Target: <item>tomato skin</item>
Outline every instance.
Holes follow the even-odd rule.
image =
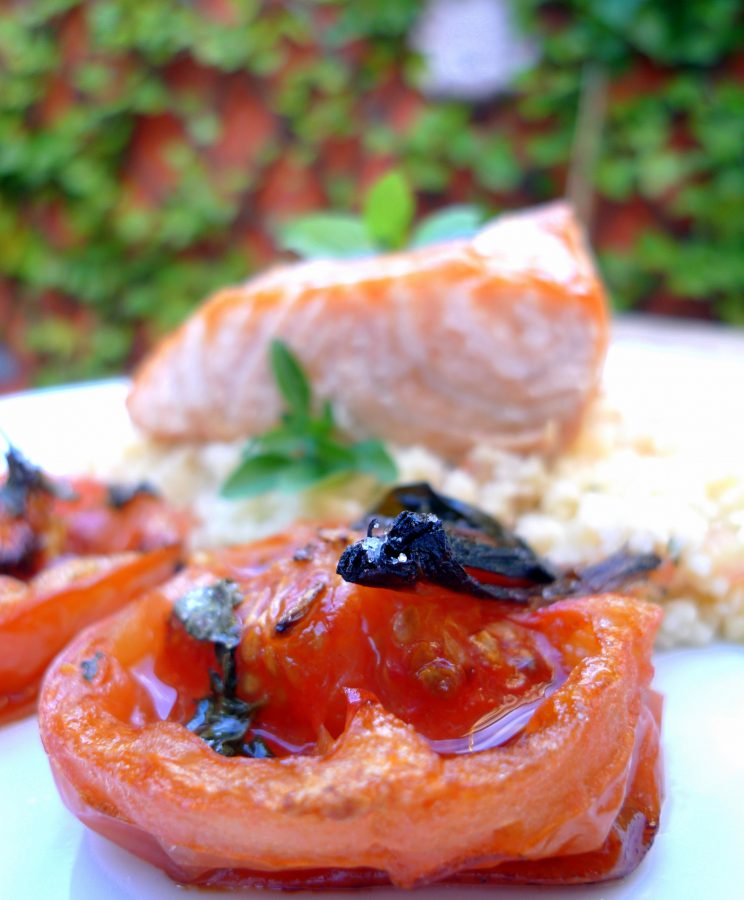
[[[147,588],[171,576],[181,556],[180,546],[170,546],[143,554],[125,553],[107,557],[91,557],[69,560],[38,576],[27,585],[13,579],[0,579],[0,721],[10,720],[30,711],[36,699],[44,671],[56,654],[84,627],[118,610]]]
[[[197,696],[205,687],[194,674],[195,658],[167,663],[173,635],[172,604],[189,588],[240,570],[258,586],[253,601],[257,620],[275,624],[279,591],[267,595],[267,572],[279,573],[275,562],[308,541],[307,531],[292,537],[235,549],[197,563],[116,616],[85,631],[58,658],[46,677],[39,708],[42,739],[66,803],[87,824],[186,883],[288,887],[391,883],[407,887],[441,880],[570,883],[599,880],[623,874],[648,848],[658,817],[661,788],[658,772],[658,704],[649,690],[651,645],[661,612],[650,605],[612,595],[565,601],[523,615],[523,626],[540,632],[559,648],[567,680],[545,699],[525,729],[505,745],[473,754],[444,757],[433,751],[425,736],[385,708],[374,696],[361,694],[339,736],[310,753],[275,759],[225,758],[184,727],[188,706],[177,700],[166,715],[153,713],[151,693],[138,675],[144,660],[155,660],[157,677],[170,680],[182,669],[192,680],[182,693]],[[80,665],[98,651],[106,658],[91,681],[82,677]],[[364,588],[368,602],[375,603],[375,589]],[[238,609],[245,622],[250,609]],[[271,607],[274,618],[260,616]]]
[[[632,872],[639,864],[652,844],[657,831],[662,779],[659,742],[661,702],[659,695],[650,692],[638,723],[639,739],[631,769],[633,773],[623,805],[604,842],[595,850],[579,854],[540,859],[508,861],[464,868],[441,875],[436,883],[483,885],[511,884],[562,885],[590,884],[620,878]],[[65,804],[85,825],[164,871],[174,880],[182,884],[226,889],[255,888],[282,890],[332,890],[391,885],[391,879],[384,870],[369,868],[295,868],[268,870],[228,867],[200,867],[179,862],[165,851],[156,835],[88,804],[63,769],[52,762],[54,778]],[[432,879],[423,878],[416,886],[431,884]]]

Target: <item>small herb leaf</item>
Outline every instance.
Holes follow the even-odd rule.
[[[234,756],[244,754],[243,741],[258,705],[237,698],[237,676],[235,654],[241,638],[240,624],[233,610],[243,600],[238,584],[224,579],[207,586],[194,588],[178,599],[173,608],[173,615],[183,626],[188,634],[197,641],[212,642],[219,671],[210,671],[210,695],[197,701],[195,714],[185,726],[202,739],[215,751],[225,756]]]
[[[227,499],[247,499],[275,489],[279,488],[282,480],[282,474],[294,466],[294,461],[290,458],[277,453],[258,453],[253,456],[246,456],[240,464],[230,475],[221,488],[221,496]]]
[[[80,666],[81,674],[84,680],[91,682],[96,676],[98,672],[98,665],[100,660],[103,659],[104,654],[98,651],[91,657],[81,661]]]
[[[195,715],[185,726],[196,734],[216,752],[230,757],[242,754],[244,738],[251,724],[256,707],[228,694],[219,678],[213,678],[213,694],[197,702]]]
[[[398,249],[405,246],[415,211],[415,199],[408,181],[400,170],[391,170],[378,179],[371,187],[365,198],[363,213],[364,220],[368,233],[375,243],[387,249]]]
[[[181,622],[188,634],[197,640],[219,644],[228,649],[236,647],[240,641],[240,624],[234,612],[235,607],[241,603],[243,598],[238,586],[233,582],[223,579],[210,585],[194,588],[178,599],[173,608],[174,615]]]
[[[474,235],[478,230],[484,219],[483,213],[478,207],[467,205],[453,205],[437,211],[423,218],[415,228],[411,237],[410,246],[416,248],[457,238],[465,238]]]
[[[311,388],[298,360],[289,348],[283,341],[276,339],[271,342],[270,349],[270,359],[272,371],[278,388],[287,406],[289,414],[296,417],[306,417],[310,414]]]
[[[387,483],[395,480],[397,476],[397,468],[394,461],[382,443],[376,440],[367,440],[355,444],[352,448],[354,452],[357,470],[374,478],[381,483]]]
[[[279,489],[287,493],[295,492],[309,487],[327,478],[338,470],[333,463],[327,462],[312,452],[305,457],[296,460],[282,472],[279,485]]]
[[[328,258],[351,258],[374,254],[376,249],[368,234],[366,225],[359,216],[339,213],[317,213],[301,217],[283,225],[278,230],[278,241],[282,248],[293,252],[305,259]]]

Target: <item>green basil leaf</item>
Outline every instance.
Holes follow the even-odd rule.
[[[331,403],[327,399],[322,403],[321,415],[318,421],[318,425],[329,432],[332,431],[335,426],[335,420]]]
[[[331,406],[329,402],[325,401],[322,405],[320,415],[315,416],[303,424],[302,432],[304,437],[314,441],[323,440],[332,440],[335,429],[335,423]]]
[[[479,208],[469,205],[452,205],[439,210],[423,218],[416,227],[413,232],[410,243],[410,247],[420,247],[452,239],[469,237],[476,233],[484,220],[483,212]]]
[[[391,170],[376,181],[369,190],[364,201],[363,217],[368,233],[375,243],[387,249],[398,249],[406,244],[408,234],[415,212],[415,199],[410,186],[403,173],[398,170]]]
[[[319,458],[328,466],[336,470],[343,468],[352,469],[356,466],[357,458],[353,446],[345,445],[328,436],[324,437],[319,437],[316,441],[316,452]]]
[[[279,390],[286,403],[290,414],[302,418],[306,417],[310,414],[311,398],[311,387],[299,362],[287,345],[282,340],[274,339],[271,343],[270,351],[271,367]]]
[[[222,486],[220,493],[225,499],[247,499],[276,489],[281,485],[283,474],[295,465],[296,460],[277,453],[264,453],[245,458],[231,474]]]
[[[293,465],[282,472],[278,488],[283,491],[289,493],[304,489],[313,485],[339,470],[331,463],[319,457],[309,457],[293,461]]]
[[[329,258],[350,258],[373,254],[376,249],[368,234],[366,225],[358,216],[340,213],[313,213],[284,224],[278,229],[277,238],[279,244],[284,250],[289,250],[306,259]]]
[[[355,444],[351,449],[354,453],[356,470],[374,477],[381,482],[394,482],[398,475],[397,467],[393,459],[380,441],[376,440],[367,440]]]
[[[242,458],[247,459],[264,454],[278,455],[290,458],[295,458],[305,455],[308,451],[308,441],[313,439],[308,436],[307,430],[311,425],[313,420],[307,419],[303,420],[294,420],[289,424],[270,431],[248,442],[242,453]]]

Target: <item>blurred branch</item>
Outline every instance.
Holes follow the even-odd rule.
[[[600,148],[606,112],[607,92],[607,77],[605,68],[599,64],[589,63],[583,67],[578,111],[568,172],[566,194],[587,231],[591,230],[594,199],[593,175]]]

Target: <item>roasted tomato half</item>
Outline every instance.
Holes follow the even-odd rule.
[[[174,510],[145,486],[130,488],[108,485],[89,478],[55,482],[12,450],[8,457],[8,474],[0,486],[0,720],[17,716],[32,708],[44,670],[56,653],[85,626],[115,611],[139,593],[171,576],[180,559],[191,522],[189,515]]]
[[[305,526],[257,544],[196,556],[185,570],[109,620],[90,627],[60,655],[46,677],[40,704],[41,733],[62,798],[81,821],[186,883],[302,888],[386,884],[409,886],[439,881],[578,883],[622,876],[637,864],[654,838],[660,807],[659,698],[649,689],[651,645],[661,612],[651,605],[612,594],[565,600],[536,610],[431,588],[416,593],[347,584],[334,573],[339,555],[350,538],[341,531]]]

